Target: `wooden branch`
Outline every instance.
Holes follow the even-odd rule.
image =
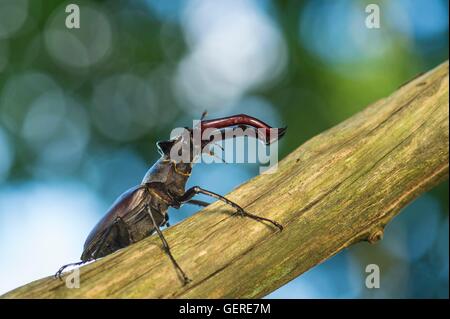
[[[193,281],[185,287],[181,284],[169,259],[161,249],[160,239],[153,236],[81,268],[80,289],[68,289],[64,283],[51,277],[43,278],[5,294],[5,298],[61,298],[72,297],[93,298],[128,297],[151,298],[179,297],[198,298],[244,298],[262,297],[352,244],[364,240],[375,242],[382,238],[384,227],[408,202],[448,177],[449,156],[448,61],[401,87],[389,97],[378,101],[339,125],[311,139],[280,162],[276,173],[261,175],[242,185],[228,196],[251,212],[281,222],[286,228],[280,233],[270,226],[250,219],[230,216],[233,211],[221,203],[216,203],[164,232],[176,259]]]

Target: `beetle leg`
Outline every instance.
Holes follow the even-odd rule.
[[[153,216],[152,211],[149,205],[146,205],[147,212],[148,212],[150,216],[154,226],[162,242],[164,250],[168,255],[174,265],[181,275],[182,275],[184,284],[186,284],[190,282],[191,281],[184,272],[178,264],[172,254],[170,250],[170,248],[165,238],[160,229]]]
[[[130,231],[129,230],[128,224],[124,221],[122,217],[118,216],[120,217],[117,217],[115,222],[117,226],[118,228],[119,226],[119,233],[121,232],[125,232],[127,237],[128,237],[129,243],[130,244],[134,242]]]
[[[210,203],[198,200],[189,200],[183,203],[186,204],[190,204],[199,206],[204,207],[206,207],[210,205]]]
[[[85,263],[87,261],[81,261],[79,262],[71,263],[64,265],[55,273],[54,277],[60,279],[62,282],[62,273],[67,267],[72,266],[77,266]]]
[[[164,224],[166,227],[170,227],[169,220],[169,216],[167,213],[165,216],[165,220]]]
[[[97,259],[98,255],[102,250],[103,249],[107,239],[110,234],[113,227],[118,227],[119,233],[119,234],[123,235],[125,231],[131,244],[132,240],[131,235],[126,224],[121,217],[117,217],[114,221],[112,226],[108,228],[106,232],[101,238],[101,242],[97,249],[95,251],[91,256],[92,257],[88,260],[82,261],[74,263],[67,264],[61,267],[55,274],[55,278],[59,278],[61,281],[62,279],[61,277],[63,270],[70,266],[76,266],[81,265],[92,259]]]
[[[198,194],[203,194],[217,199],[231,206],[236,209],[238,213],[242,216],[248,217],[257,220],[262,221],[266,221],[271,223],[282,231],[283,230],[283,226],[277,222],[267,218],[262,217],[249,213],[237,204],[222,196],[213,192],[203,189],[198,186],[194,186],[186,191],[184,195],[183,195],[178,199],[180,203],[188,203],[192,197]]]

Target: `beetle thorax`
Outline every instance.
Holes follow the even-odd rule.
[[[184,189],[192,170],[192,163],[178,163],[168,158],[163,156],[149,169],[142,180],[141,184],[145,184],[149,183],[156,182],[164,183],[170,191],[175,193],[180,194],[184,193]]]
[[[184,194],[187,181],[191,175],[192,167],[192,163],[177,163],[172,161],[173,170],[171,175],[166,182],[167,187],[171,193],[180,195],[180,196]]]

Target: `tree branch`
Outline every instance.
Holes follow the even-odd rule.
[[[251,212],[281,222],[285,228],[281,234],[271,227],[254,220],[231,216],[232,210],[217,202],[179,224],[164,231],[176,259],[193,281],[186,286],[182,285],[169,259],[162,250],[159,238],[153,236],[81,268],[80,289],[68,289],[64,283],[51,277],[41,279],[7,293],[3,297],[10,298],[121,297],[158,298],[163,297],[224,298],[262,297],[352,244],[364,240],[375,242],[382,237],[384,227],[408,202],[448,177],[449,156],[448,61],[433,70],[404,85],[389,97],[378,101],[339,125],[311,139],[280,162],[276,173],[261,175],[242,185],[227,196]]]

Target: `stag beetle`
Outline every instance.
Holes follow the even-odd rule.
[[[186,162],[176,161],[171,158],[171,150],[174,145],[186,142],[185,137],[180,136],[170,140],[157,142],[157,147],[161,157],[146,173],[140,185],[133,187],[125,192],[114,202],[105,215],[92,230],[85,241],[84,249],[79,262],[63,265],[54,276],[60,278],[64,269],[69,266],[76,266],[108,255],[131,244],[139,241],[151,235],[156,231],[162,242],[163,247],[184,283],[188,283],[190,280],[172,255],[170,248],[160,229],[161,226],[168,226],[168,207],[180,208],[184,204],[191,204],[205,207],[210,203],[192,199],[196,194],[203,194],[224,202],[236,209],[235,214],[270,223],[277,227],[281,231],[284,227],[275,221],[249,213],[237,204],[220,195],[197,186],[185,190],[185,185],[190,176],[195,156],[192,146],[190,150],[190,160]],[[209,120],[204,120],[206,112],[201,117],[200,130],[213,129],[224,135],[227,129],[235,127],[242,127],[260,132],[263,130],[267,135],[263,138],[268,145],[284,135],[286,128],[277,129],[274,140],[267,139],[269,131],[273,128],[258,119],[244,114]],[[194,129],[185,128],[190,132],[188,139],[192,139]],[[202,148],[212,141],[207,140],[201,142]]]

